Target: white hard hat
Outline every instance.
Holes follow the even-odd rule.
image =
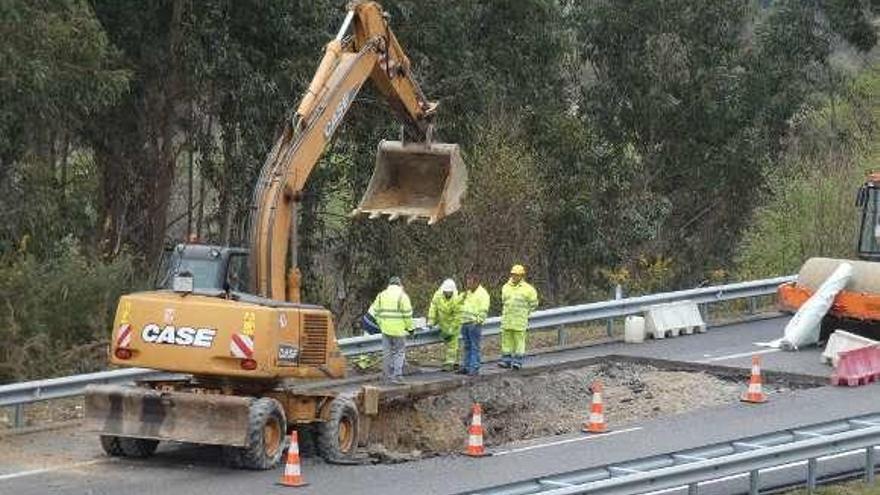
[[[455,292],[456,290],[456,286],[455,282],[451,279],[445,279],[442,283],[440,287],[441,291],[444,292]]]

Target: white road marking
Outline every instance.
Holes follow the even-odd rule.
[[[601,434],[595,434],[588,436],[574,438],[541,444],[512,449],[504,451],[493,453],[493,456],[498,456],[522,452],[555,446],[564,444],[593,439],[597,439],[618,434],[641,430],[643,427],[635,427],[621,430],[616,430]]]
[[[96,459],[93,460],[45,468],[25,471],[15,473],[0,475],[0,481],[2,481],[19,478],[37,475],[52,472],[70,469],[92,465],[110,461],[107,459]]]
[[[765,349],[763,350],[759,350],[748,352],[728,355],[710,358],[699,361],[699,362],[704,363],[721,361],[746,357],[750,357],[754,355],[766,354],[771,353],[780,352],[782,349]]]

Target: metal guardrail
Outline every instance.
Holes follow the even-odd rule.
[[[699,495],[700,484],[744,474],[749,475],[749,493],[756,495],[765,487],[761,487],[761,470],[807,462],[806,485],[812,491],[818,483],[819,460],[844,453],[864,451],[865,466],[864,475],[866,482],[875,483],[876,448],[880,443],[880,415],[871,415],[776,432],[769,434],[657,456],[560,474],[473,491],[468,495],[569,495],[582,494],[605,495],[631,495],[687,488],[689,495]]]
[[[654,305],[674,302],[691,301],[701,305],[706,305],[730,300],[749,298],[774,294],[778,286],[795,280],[797,276],[787,276],[768,279],[730,284],[626,298],[536,311],[529,317],[529,329],[538,329],[583,323],[591,321],[622,317],[639,313]],[[381,351],[381,335],[347,338],[339,341],[343,353],[348,356]],[[438,332],[418,332],[408,339],[407,346],[427,345],[442,342]],[[483,326],[483,337],[500,334],[500,317],[487,318]]]
[[[536,311],[530,316],[530,328],[539,329],[626,316],[642,312],[652,305],[689,300],[702,305],[725,301],[773,294],[779,285],[794,280],[794,276],[768,279],[605,301]],[[27,403],[80,395],[88,384],[105,384],[124,383],[147,378],[161,378],[172,374],[155,370],[139,368],[122,369],[33,381],[0,386],[0,406],[19,406]],[[381,335],[340,339],[338,343],[343,354],[349,356],[381,351]],[[407,346],[418,346],[442,342],[438,332],[426,330],[418,332],[408,339]],[[486,320],[483,329],[484,336],[500,334],[500,318],[494,317]],[[16,426],[21,424],[21,407],[16,407]]]
[[[32,381],[0,386],[0,406],[8,406],[80,395],[87,385],[96,384],[121,384],[148,378],[163,378],[180,375],[143,368],[125,368],[121,369]]]

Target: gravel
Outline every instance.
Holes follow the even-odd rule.
[[[587,417],[592,395],[590,387],[594,380],[601,380],[604,386],[605,419],[612,428],[639,421],[737,402],[746,385],[745,377],[740,383],[701,372],[667,371],[643,364],[609,362],[601,364],[525,377],[508,372],[490,380],[476,382],[441,395],[428,397],[405,403],[395,403],[385,408],[371,426],[370,442],[382,444],[383,451],[419,452],[423,457],[463,451],[472,406],[476,401],[483,407],[484,443],[490,447],[528,439],[558,435],[579,431]],[[765,384],[765,391],[771,394],[788,391],[785,387]]]

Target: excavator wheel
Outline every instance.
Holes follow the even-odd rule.
[[[137,458],[146,458],[152,456],[158,447],[159,441],[154,439],[132,438],[122,437],[124,438],[120,438],[120,444],[123,452],[126,457]]]
[[[102,435],[100,438],[101,445],[106,454],[110,456],[117,457],[146,458],[152,456],[158,447],[159,441],[152,439],[122,437],[107,435]]]
[[[109,435],[100,435],[100,443],[102,448],[107,455],[113,457],[119,457],[124,455],[120,442],[121,438],[117,436]]]
[[[359,412],[354,402],[350,398],[336,397],[330,405],[330,417],[318,426],[318,447],[319,453],[326,461],[345,461],[353,458],[357,448],[359,431]]]
[[[226,464],[235,467],[254,470],[265,470],[272,469],[280,463],[285,445],[287,421],[282,406],[277,400],[265,397],[254,400],[250,407],[247,441],[247,446],[240,448],[227,446],[223,448],[223,456]]]

